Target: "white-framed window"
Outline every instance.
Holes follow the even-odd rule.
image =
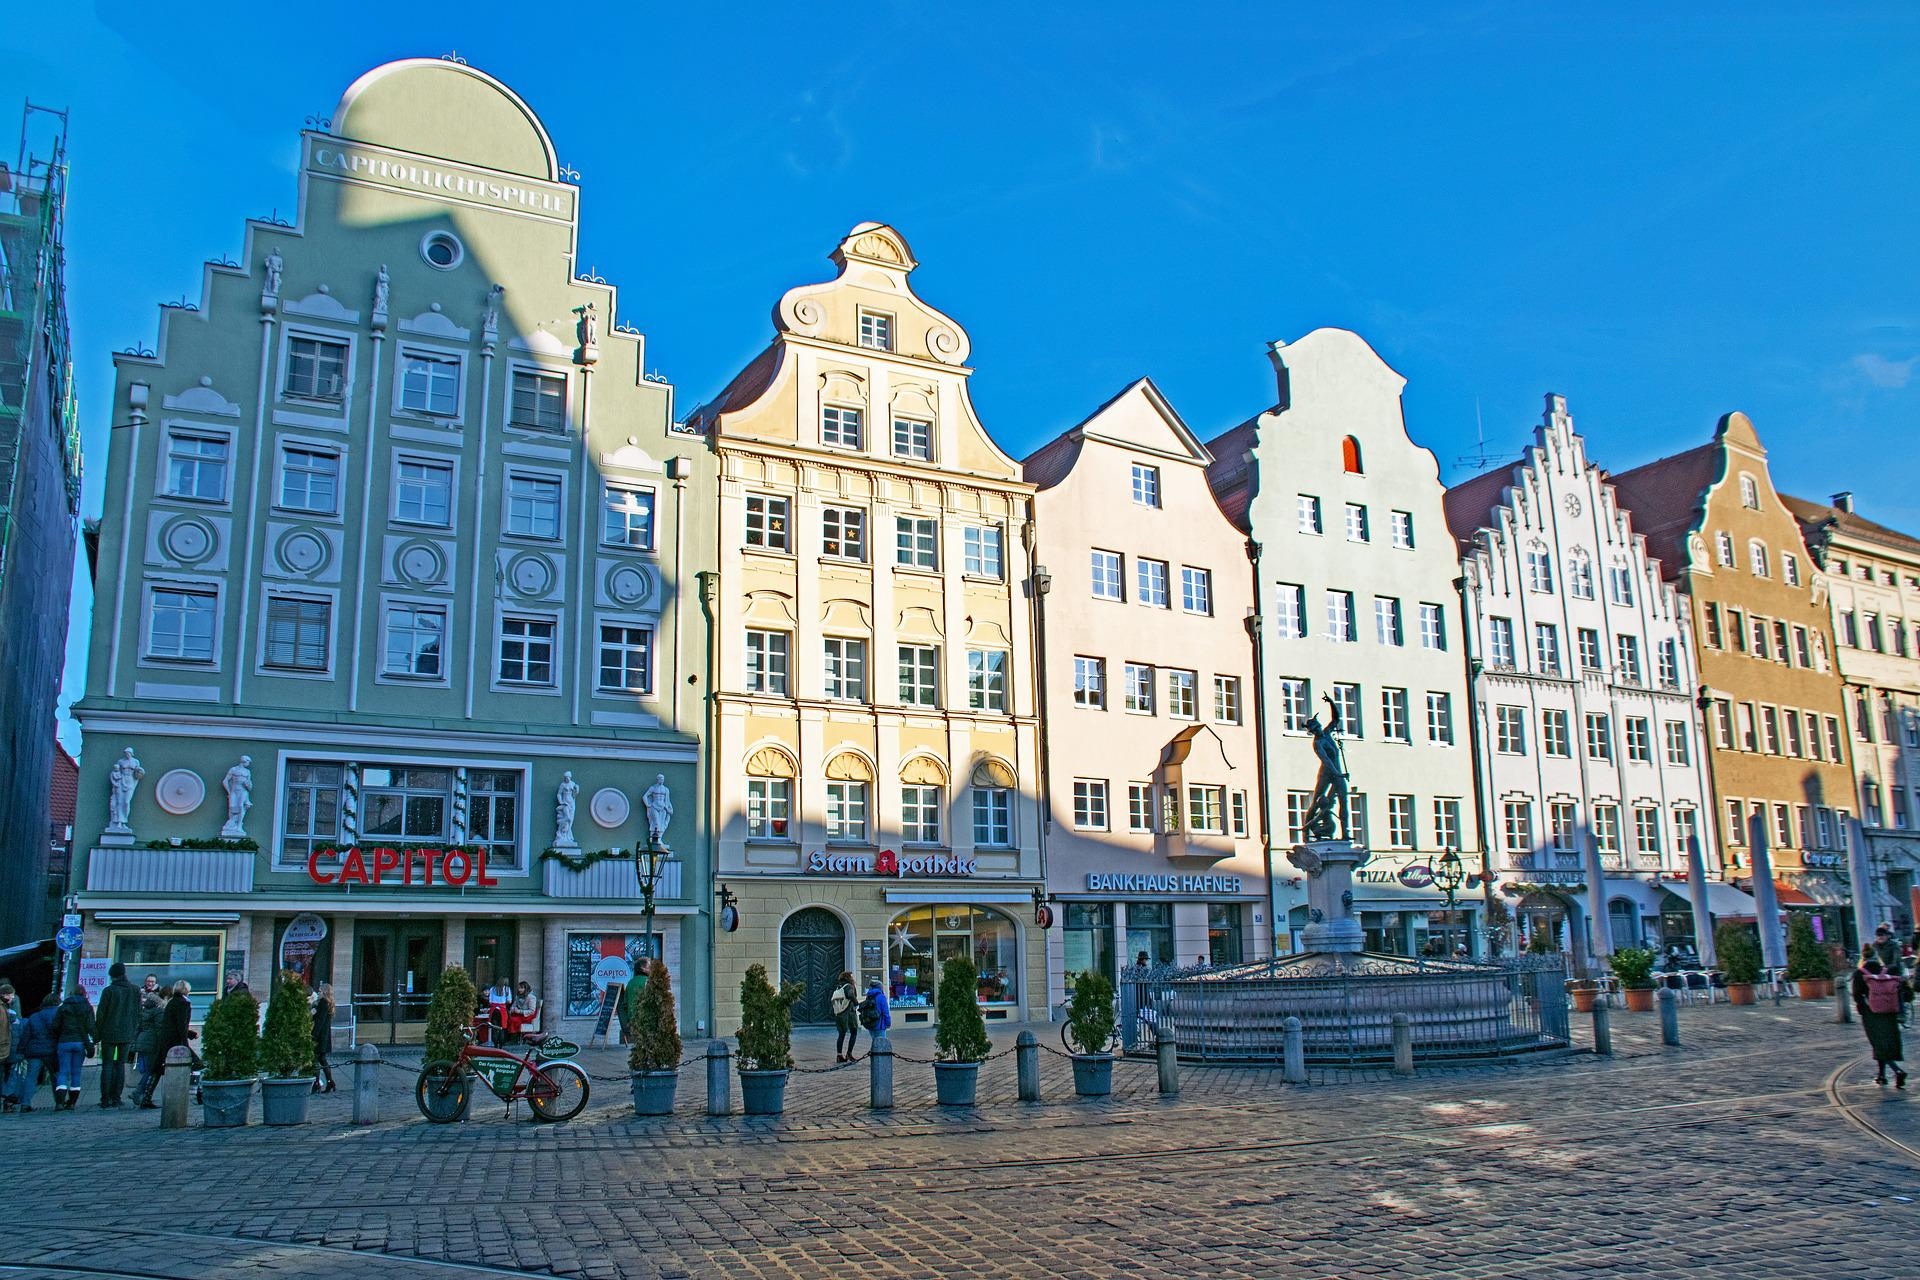
[[[1084,656],[1074,656],[1074,705],[1083,708],[1104,710],[1106,706],[1106,666],[1104,658]]]
[[[1658,679],[1662,686],[1670,688],[1677,687],[1680,679],[1679,654],[1677,640],[1673,638],[1664,638],[1659,643],[1657,651],[1657,665]]]
[[[1096,599],[1119,601],[1124,599],[1122,555],[1118,553],[1096,549],[1091,552],[1091,595]]]
[[[1740,487],[1742,506],[1747,509],[1758,510],[1760,506],[1756,480],[1751,474],[1743,473],[1740,477]]]
[[[339,484],[341,460],[338,451],[283,443],[280,448],[280,471],[276,505],[283,510],[331,516],[338,513]]]
[[[167,586],[151,588],[148,601],[146,658],[209,664],[215,659],[216,644],[215,637],[218,614],[218,592],[212,587]]]
[[[1187,670],[1169,669],[1167,673],[1168,694],[1167,707],[1169,717],[1176,719],[1193,720],[1198,718],[1197,699],[1197,673]]]
[[[1297,531],[1318,536],[1324,532],[1320,499],[1314,495],[1299,494],[1296,499]]]
[[[1610,716],[1605,713],[1587,713],[1585,717],[1585,740],[1587,756],[1592,759],[1610,762],[1613,758],[1611,723]]]
[[[867,559],[867,514],[865,509],[854,507],[823,506],[822,511],[822,554],[827,557],[865,563]]]
[[[510,535],[551,540],[560,538],[562,517],[563,483],[558,477],[510,470],[508,475],[505,532]]]
[[[1688,725],[1683,721],[1664,721],[1663,726],[1665,759],[1668,766],[1685,767],[1691,763],[1690,734]],[[1790,713],[1787,720],[1793,755],[1800,755],[1797,716]]]
[[[1283,677],[1277,681],[1282,731],[1292,733],[1302,733],[1306,731],[1306,724],[1311,715],[1311,681],[1303,678]]]
[[[1411,795],[1388,795],[1388,845],[1394,849],[1409,850],[1415,848],[1416,838],[1414,812],[1415,798]]]
[[[1516,664],[1513,625],[1509,618],[1495,616],[1489,618],[1489,636],[1488,659],[1491,666],[1512,669]]]
[[[863,448],[863,411],[858,407],[834,405],[825,405],[822,410],[821,439],[824,445],[857,450]]]
[[[1278,587],[1275,600],[1277,633],[1282,638],[1303,638],[1307,635],[1305,619],[1304,588],[1301,584],[1280,583]]]
[[[499,624],[498,682],[502,684],[550,688],[556,683],[554,662],[557,625],[553,619],[510,615],[501,616]]]
[[[999,580],[1003,575],[1003,543],[1002,530],[997,526],[968,526],[963,529],[963,574]]]
[[[1796,758],[1802,757],[1805,753],[1802,736],[1800,713],[1789,708],[1783,715],[1787,754]]]
[[[783,696],[788,693],[790,662],[790,634],[785,632],[748,629],[745,634],[746,669],[744,675],[746,692]]]
[[[1595,580],[1591,561],[1584,551],[1576,550],[1569,562],[1566,573],[1568,595],[1572,598],[1582,600],[1595,600]]]
[[[1249,805],[1247,792],[1241,790],[1234,790],[1229,797],[1232,834],[1237,838],[1246,838],[1249,833]]]
[[[1431,691],[1426,694],[1427,736],[1429,742],[1439,745],[1452,746],[1455,742],[1450,693],[1441,691]]]
[[[863,309],[858,311],[859,347],[884,351],[893,351],[893,317],[889,314]]]
[[[1338,642],[1357,642],[1357,626],[1354,614],[1353,592],[1329,589],[1326,593],[1326,638]]]
[[[226,502],[231,450],[230,438],[221,434],[170,427],[166,435],[165,496],[204,502]]]
[[[1346,503],[1345,508],[1345,527],[1346,539],[1351,542],[1364,543],[1370,541],[1370,528],[1367,508],[1364,504]]]
[[[1770,561],[1768,549],[1764,543],[1758,540],[1751,540],[1749,546],[1750,572],[1760,578],[1770,578]]]
[[[1719,531],[1716,535],[1716,561],[1722,567],[1732,568],[1734,564],[1732,537],[1725,531]]]
[[[1002,712],[1007,710],[1006,685],[1007,651],[994,649],[969,649],[967,653],[969,709]]]
[[[1543,709],[1541,715],[1543,755],[1555,758],[1571,758],[1569,713],[1562,709]]]
[[[908,706],[938,707],[938,648],[934,646],[914,645],[900,645],[898,651],[900,701]]]
[[[512,373],[508,425],[545,432],[562,432],[567,423],[568,379],[565,374],[515,368]]]
[[[1558,626],[1550,623],[1536,623],[1534,629],[1536,669],[1543,674],[1561,675],[1561,657],[1558,642]]]
[[[1611,603],[1625,607],[1631,607],[1634,602],[1633,577],[1632,568],[1625,566],[1610,566],[1607,573],[1609,599]]]
[[[650,550],[654,547],[655,529],[655,494],[653,489],[608,483],[603,489],[601,541],[603,545],[639,550]]]
[[[938,546],[937,519],[930,517],[896,516],[896,564],[901,567],[933,570],[938,568]]]
[[[1356,683],[1333,682],[1329,688],[1329,694],[1339,718],[1339,733],[1343,736],[1357,739],[1364,736],[1360,686]]]
[[[866,844],[868,837],[868,783],[860,781],[828,781],[826,785],[826,838],[829,843]]]
[[[745,496],[745,545],[750,548],[774,552],[786,553],[792,551],[789,498],[780,496],[750,493]]]
[[[788,778],[752,777],[747,780],[747,838],[757,840],[786,841],[791,839],[792,783]]]
[[[1552,594],[1553,590],[1553,573],[1551,561],[1547,552],[1543,550],[1528,550],[1525,556],[1528,585],[1529,590],[1536,593]]]
[[[1181,566],[1181,587],[1182,609],[1187,613],[1211,615],[1211,570],[1189,566]]]
[[[864,640],[839,637],[825,637],[823,641],[823,653],[825,684],[824,696],[832,700],[865,702],[866,682],[866,644]]]
[[[306,597],[271,595],[266,602],[264,625],[263,665],[272,669],[312,673],[328,671],[330,663],[332,605],[330,600]]]
[[[1224,788],[1215,786],[1191,785],[1188,789],[1188,826],[1190,830],[1202,834],[1225,834],[1224,815]]]
[[[1797,587],[1801,585],[1800,572],[1797,556],[1791,553],[1782,552],[1782,568],[1783,580],[1787,585]]]
[[[1652,763],[1651,721],[1643,717],[1627,717],[1624,722],[1624,741],[1625,757],[1629,762],[1642,763]]]
[[[601,624],[599,628],[598,664],[598,689],[646,695],[653,691],[653,667],[654,633],[651,626],[623,622]]]
[[[1660,826],[1660,809],[1649,806],[1635,807],[1634,813],[1636,853],[1643,856],[1657,856],[1661,851]]]
[[[1238,677],[1215,675],[1214,680],[1214,706],[1213,719],[1220,723],[1237,724],[1241,722],[1241,685]]]
[[[1595,844],[1603,857],[1620,855],[1620,844],[1619,812],[1617,804],[1597,804],[1592,807],[1592,827]]]
[[[1641,670],[1640,653],[1638,637],[1628,634],[1616,634],[1616,657],[1620,680],[1626,683],[1635,684],[1641,683]]]
[[[1305,839],[1305,819],[1311,795],[1304,791],[1291,790],[1286,793],[1284,811],[1284,824],[1287,844],[1298,844]]]
[[[387,604],[383,619],[383,675],[400,678],[438,680],[445,676],[445,648],[447,637],[447,611],[445,606],[404,602]]]
[[[1157,467],[1134,462],[1131,466],[1130,487],[1132,500],[1135,504],[1156,508],[1160,506],[1160,473]]]
[[[1503,836],[1505,852],[1512,858],[1528,857],[1533,847],[1533,806],[1530,800],[1508,800],[1503,802]]]
[[[1150,834],[1155,832],[1153,786],[1149,783],[1136,782],[1128,784],[1128,830],[1137,834]]]
[[[907,784],[901,788],[902,820],[902,839],[906,844],[937,845],[941,840],[940,814],[942,807],[942,788],[931,785]]]
[[[1073,805],[1074,825],[1076,829],[1101,831],[1108,830],[1108,784],[1105,780],[1085,779],[1074,779],[1073,784]]]
[[[1419,607],[1421,646],[1425,650],[1446,651],[1446,638],[1444,616],[1441,605],[1422,602]]]
[[[1579,665],[1583,671],[1604,671],[1605,663],[1598,631],[1593,628],[1582,627],[1577,629],[1577,642]]]
[[[1578,808],[1573,802],[1556,801],[1549,803],[1549,839],[1554,852],[1575,853],[1579,852],[1578,837]]]
[[[1460,852],[1461,848],[1460,827],[1460,800],[1456,798],[1436,798],[1433,802],[1434,834],[1436,847],[1444,851]]]
[[[294,334],[289,336],[286,352],[286,374],[284,393],[286,397],[339,403],[345,397],[350,346],[346,341],[330,340],[308,335]]]
[[[975,846],[1004,848],[1012,846],[1011,793],[1009,788],[975,786],[972,791],[973,838]]]
[[[1390,523],[1391,545],[1398,549],[1414,549],[1414,538],[1413,519],[1410,512],[1395,510],[1390,512]]]
[[[1126,663],[1123,670],[1124,692],[1124,709],[1129,712],[1154,715],[1154,667],[1144,664]]]
[[[1375,596],[1374,609],[1377,642],[1386,646],[1401,647],[1405,644],[1400,600],[1396,598]]]
[[[1697,836],[1697,811],[1688,807],[1675,807],[1671,813],[1671,819],[1675,849],[1683,853],[1688,852]]]
[[[1495,750],[1501,754],[1523,756],[1527,754],[1527,742],[1524,707],[1511,705],[1498,705],[1496,710]]]
[[[453,475],[453,463],[402,456],[395,461],[393,519],[398,522],[445,528],[451,527]]]
[[[1170,608],[1168,562],[1144,558],[1136,558],[1136,584],[1137,598],[1141,604],[1154,608]]]
[[[926,420],[896,417],[893,421],[893,456],[916,461],[933,461],[933,424]]]
[[[437,417],[453,418],[459,415],[462,362],[459,357],[403,349],[399,361],[399,408],[405,411]]]
[[[1382,736],[1384,740],[1405,743],[1411,743],[1410,713],[1408,691],[1400,688],[1382,688]]]

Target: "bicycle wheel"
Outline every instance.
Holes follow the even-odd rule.
[[[559,1061],[543,1064],[535,1071],[526,1095],[530,1108],[537,1119],[548,1122],[567,1121],[578,1115],[588,1102],[589,1084],[585,1073],[572,1062]]]
[[[435,1123],[454,1123],[465,1115],[471,1100],[472,1082],[468,1074],[457,1069],[452,1062],[441,1060],[426,1064],[419,1074],[416,1084],[416,1105],[424,1117]]]

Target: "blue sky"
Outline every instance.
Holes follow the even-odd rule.
[[[1598,462],[1617,471],[1705,439],[1723,411],[1745,409],[1763,434],[1781,487],[1811,498],[1852,488],[1865,515],[1920,532],[1910,432],[1920,405],[1920,273],[1912,211],[1920,206],[1920,5],[1506,6],[1102,5],[458,6],[170,6],[109,0],[88,8],[30,5],[0,28],[0,101],[71,106],[70,296],[90,467],[86,511],[100,511],[111,350],[154,339],[157,303],[198,296],[201,259],[239,252],[245,216],[292,211],[298,130],[367,67],[395,57],[456,52],[514,86],[542,117],[583,184],[582,263],[621,287],[622,319],[649,334],[650,361],[678,386],[682,411],[710,395],[765,342],[779,293],[831,271],[823,257],[855,221],[883,219],[905,231],[922,263],[915,286],[970,330],[982,420],[1009,450],[1022,455],[1141,374],[1152,375],[1195,429],[1208,436],[1266,407],[1274,391],[1263,345],[1327,324],[1357,329],[1405,376],[1408,424],[1457,481],[1483,420],[1488,447],[1505,457],[1524,445],[1547,390],[1565,394]],[[87,598],[81,594],[66,696],[78,696]]]

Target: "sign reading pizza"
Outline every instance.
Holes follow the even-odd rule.
[[[434,887],[496,886],[499,882],[487,873],[487,850],[481,846],[419,847],[398,848],[382,846],[365,849],[355,846],[343,851],[329,847],[313,850],[305,864],[310,880],[321,886],[361,886]],[[338,861],[337,870],[321,866],[323,862]]]

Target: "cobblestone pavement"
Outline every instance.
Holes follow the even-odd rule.
[[[1152,1064],[1118,1064],[1114,1099],[1074,1101],[1066,1060],[1045,1054],[1045,1103],[1017,1103],[1011,1056],[984,1068],[980,1107],[954,1112],[933,1106],[930,1068],[901,1061],[896,1111],[867,1111],[865,1066],[794,1078],[785,1118],[705,1118],[702,1066],[684,1071],[678,1116],[644,1121],[631,1117],[623,1082],[599,1082],[589,1111],[569,1125],[539,1126],[482,1095],[465,1124],[431,1127],[416,1115],[402,1070],[384,1069],[381,1125],[351,1128],[346,1089],[318,1098],[305,1128],[159,1132],[154,1112],[41,1109],[0,1121],[9,1191],[0,1276],[456,1278],[534,1273],[587,1277],[1271,1277],[1892,1276],[1920,1274],[1920,1099],[1873,1084],[1858,1026],[1834,1026],[1830,1001],[1804,1006],[1684,1009],[1682,1048],[1662,1048],[1654,1016],[1613,1013],[1615,1055],[1417,1073],[1325,1072],[1296,1087],[1265,1071],[1183,1068],[1180,1097],[1159,1098]],[[795,1056],[824,1066],[831,1040],[803,1033]],[[909,1030],[897,1039],[904,1054],[930,1056],[927,1034]],[[595,1052],[583,1061],[597,1075],[618,1071],[617,1053]]]

